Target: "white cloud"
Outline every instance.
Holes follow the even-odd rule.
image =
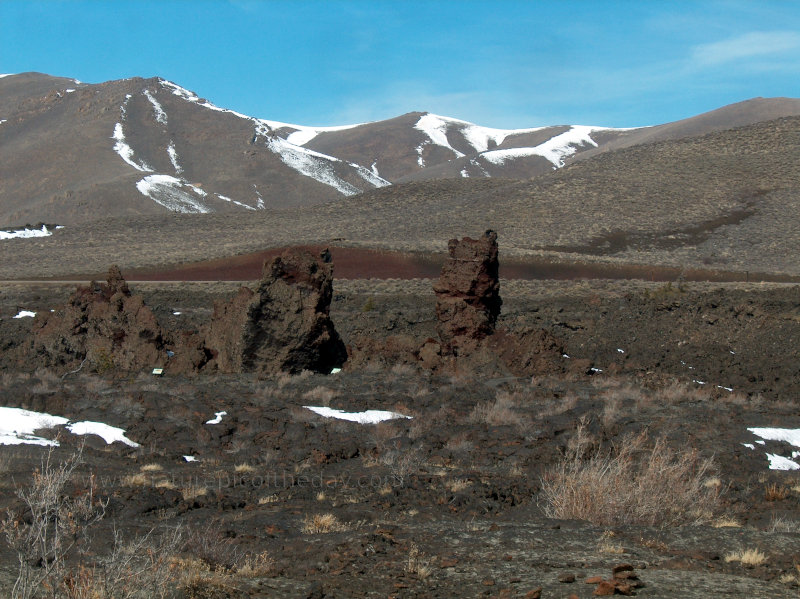
[[[692,55],[695,62],[701,65],[710,66],[770,55],[780,55],[800,48],[800,33],[793,31],[757,31],[748,33],[732,38],[716,42],[703,44],[694,47]]]

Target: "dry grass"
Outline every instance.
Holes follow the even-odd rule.
[[[242,463],[235,465],[234,469],[235,473],[239,474],[243,474],[250,473],[254,471],[254,467],[246,463]]]
[[[326,513],[324,514],[316,514],[304,517],[301,529],[304,534],[323,534],[335,532],[342,532],[351,529],[346,523],[342,523],[333,513]]]
[[[453,493],[457,493],[471,487],[472,483],[469,479],[457,479],[445,482],[445,488]]]
[[[515,398],[509,394],[502,391],[498,392],[494,402],[483,402],[475,406],[468,418],[469,422],[477,424],[486,424],[492,426],[523,426],[526,420],[515,410],[516,404]]]
[[[331,400],[335,398],[337,394],[334,390],[324,386],[316,386],[302,395],[303,401],[310,402],[316,405],[321,405],[326,407],[330,407]]]
[[[409,550],[408,557],[406,561],[405,570],[408,573],[416,575],[421,580],[425,580],[434,572],[430,565],[430,561],[423,552],[419,550],[418,546],[414,543],[411,543]]]
[[[728,563],[736,561],[746,566],[756,566],[764,564],[766,561],[766,555],[758,549],[748,549],[746,550],[741,550],[727,554],[724,558],[725,562]]]
[[[784,500],[789,496],[789,489],[780,485],[773,483],[765,487],[764,496],[765,500],[770,502]]]
[[[719,503],[719,493],[717,487],[705,485],[713,468],[711,460],[703,460],[692,450],[673,450],[662,437],[651,444],[646,433],[626,439],[612,451],[593,450],[586,459],[585,441],[577,443],[560,463],[546,473],[542,480],[541,497],[545,513],[552,518],[587,520],[599,525],[611,526],[632,524],[663,527],[689,523],[700,523],[710,520]],[[580,424],[576,437],[586,437]],[[702,506],[704,512],[698,512],[698,506]]]
[[[743,526],[740,522],[734,518],[727,516],[721,516],[713,521],[711,524],[714,528],[737,528]]]
[[[150,464],[146,464],[140,467],[140,472],[159,472],[163,470],[162,466],[156,463],[152,463]]]
[[[280,501],[279,495],[275,494],[271,494],[273,495],[268,495],[260,497],[258,501],[258,505],[264,505]]]

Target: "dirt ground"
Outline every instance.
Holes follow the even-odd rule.
[[[98,491],[109,503],[88,555],[109,550],[112,526],[130,534],[179,526],[185,538],[177,568],[187,573],[175,597],[536,597],[591,597],[598,583],[585,584],[593,576],[611,577],[612,567],[629,563],[644,586],[631,591],[642,597],[797,597],[800,556],[800,471],[770,470],[767,452],[790,459],[797,447],[756,437],[749,427],[800,428],[796,394],[800,377],[800,287],[788,284],[503,280],[501,326],[514,330],[543,327],[564,343],[563,373],[549,376],[477,378],[467,371],[436,376],[407,364],[376,363],[327,376],[308,373],[262,380],[247,376],[154,377],[149,373],[64,374],[13,361],[13,354],[28,341],[31,318],[11,318],[21,310],[48,310],[65,301],[75,285],[5,283],[0,290],[0,404],[115,425],[140,445],[134,448],[88,436],[74,484],[77,493],[92,474]],[[554,516],[545,488],[573,455],[583,465],[594,455],[615,455],[645,432],[647,439],[637,461],[654,460],[653,444],[662,439],[673,454],[714,460],[702,487],[707,504],[684,508],[682,522],[645,524],[623,508],[607,523]],[[331,315],[346,344],[363,335],[379,340],[403,334],[421,340],[436,334],[431,280],[336,280]],[[234,294],[237,283],[154,283],[132,283],[165,326],[195,329],[209,319],[213,300]],[[44,451],[40,446],[0,446],[0,509],[19,507],[14,490],[26,486]],[[322,417],[303,406],[325,406],[349,411],[386,410],[408,416],[373,425]],[[614,490],[634,489],[644,499],[666,506],[667,498],[626,475],[614,480]],[[57,459],[74,453],[80,438],[57,427],[40,434],[61,439]],[[3,545],[3,588],[16,577],[16,557]],[[744,550],[760,550],[764,561],[751,565],[735,558]],[[247,556],[263,556],[263,569],[243,568]],[[207,424],[220,411],[228,412],[217,424]]]

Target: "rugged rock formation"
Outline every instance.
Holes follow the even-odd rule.
[[[437,301],[436,305],[437,331],[444,349],[457,355],[463,350],[474,348],[475,342],[485,338],[494,332],[502,301],[499,294],[498,255],[497,234],[490,230],[476,240],[466,237],[461,240],[453,239],[448,242],[449,259],[443,266],[440,278],[434,285]]]
[[[39,312],[34,322],[34,351],[46,365],[75,367],[85,361],[96,371],[116,370],[133,370],[161,365],[167,357],[164,345],[164,335],[151,310],[145,305],[141,296],[132,295],[118,267],[113,265],[109,270],[106,284],[93,282],[88,286],[79,286],[70,298],[68,304],[54,312]]]
[[[290,250],[264,265],[262,278],[256,291],[243,287],[231,301],[215,304],[212,321],[205,336],[205,345],[214,357],[213,363],[221,372],[253,372],[261,375],[279,372],[298,372],[304,369],[320,372],[329,372],[334,367],[340,366],[346,360],[346,350],[334,327],[329,315],[332,292],[332,266],[327,249],[318,257],[308,252]]]

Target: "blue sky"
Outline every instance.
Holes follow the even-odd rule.
[[[714,1],[647,0],[455,1],[168,0],[152,1],[102,0],[0,0],[0,73],[38,71],[93,83],[135,76],[161,76],[190,89],[218,105],[257,117],[309,125],[338,125],[384,119],[414,110],[428,111],[489,126],[509,128],[559,124],[639,126],[672,121],[756,96],[800,96],[800,3],[792,0]]]

